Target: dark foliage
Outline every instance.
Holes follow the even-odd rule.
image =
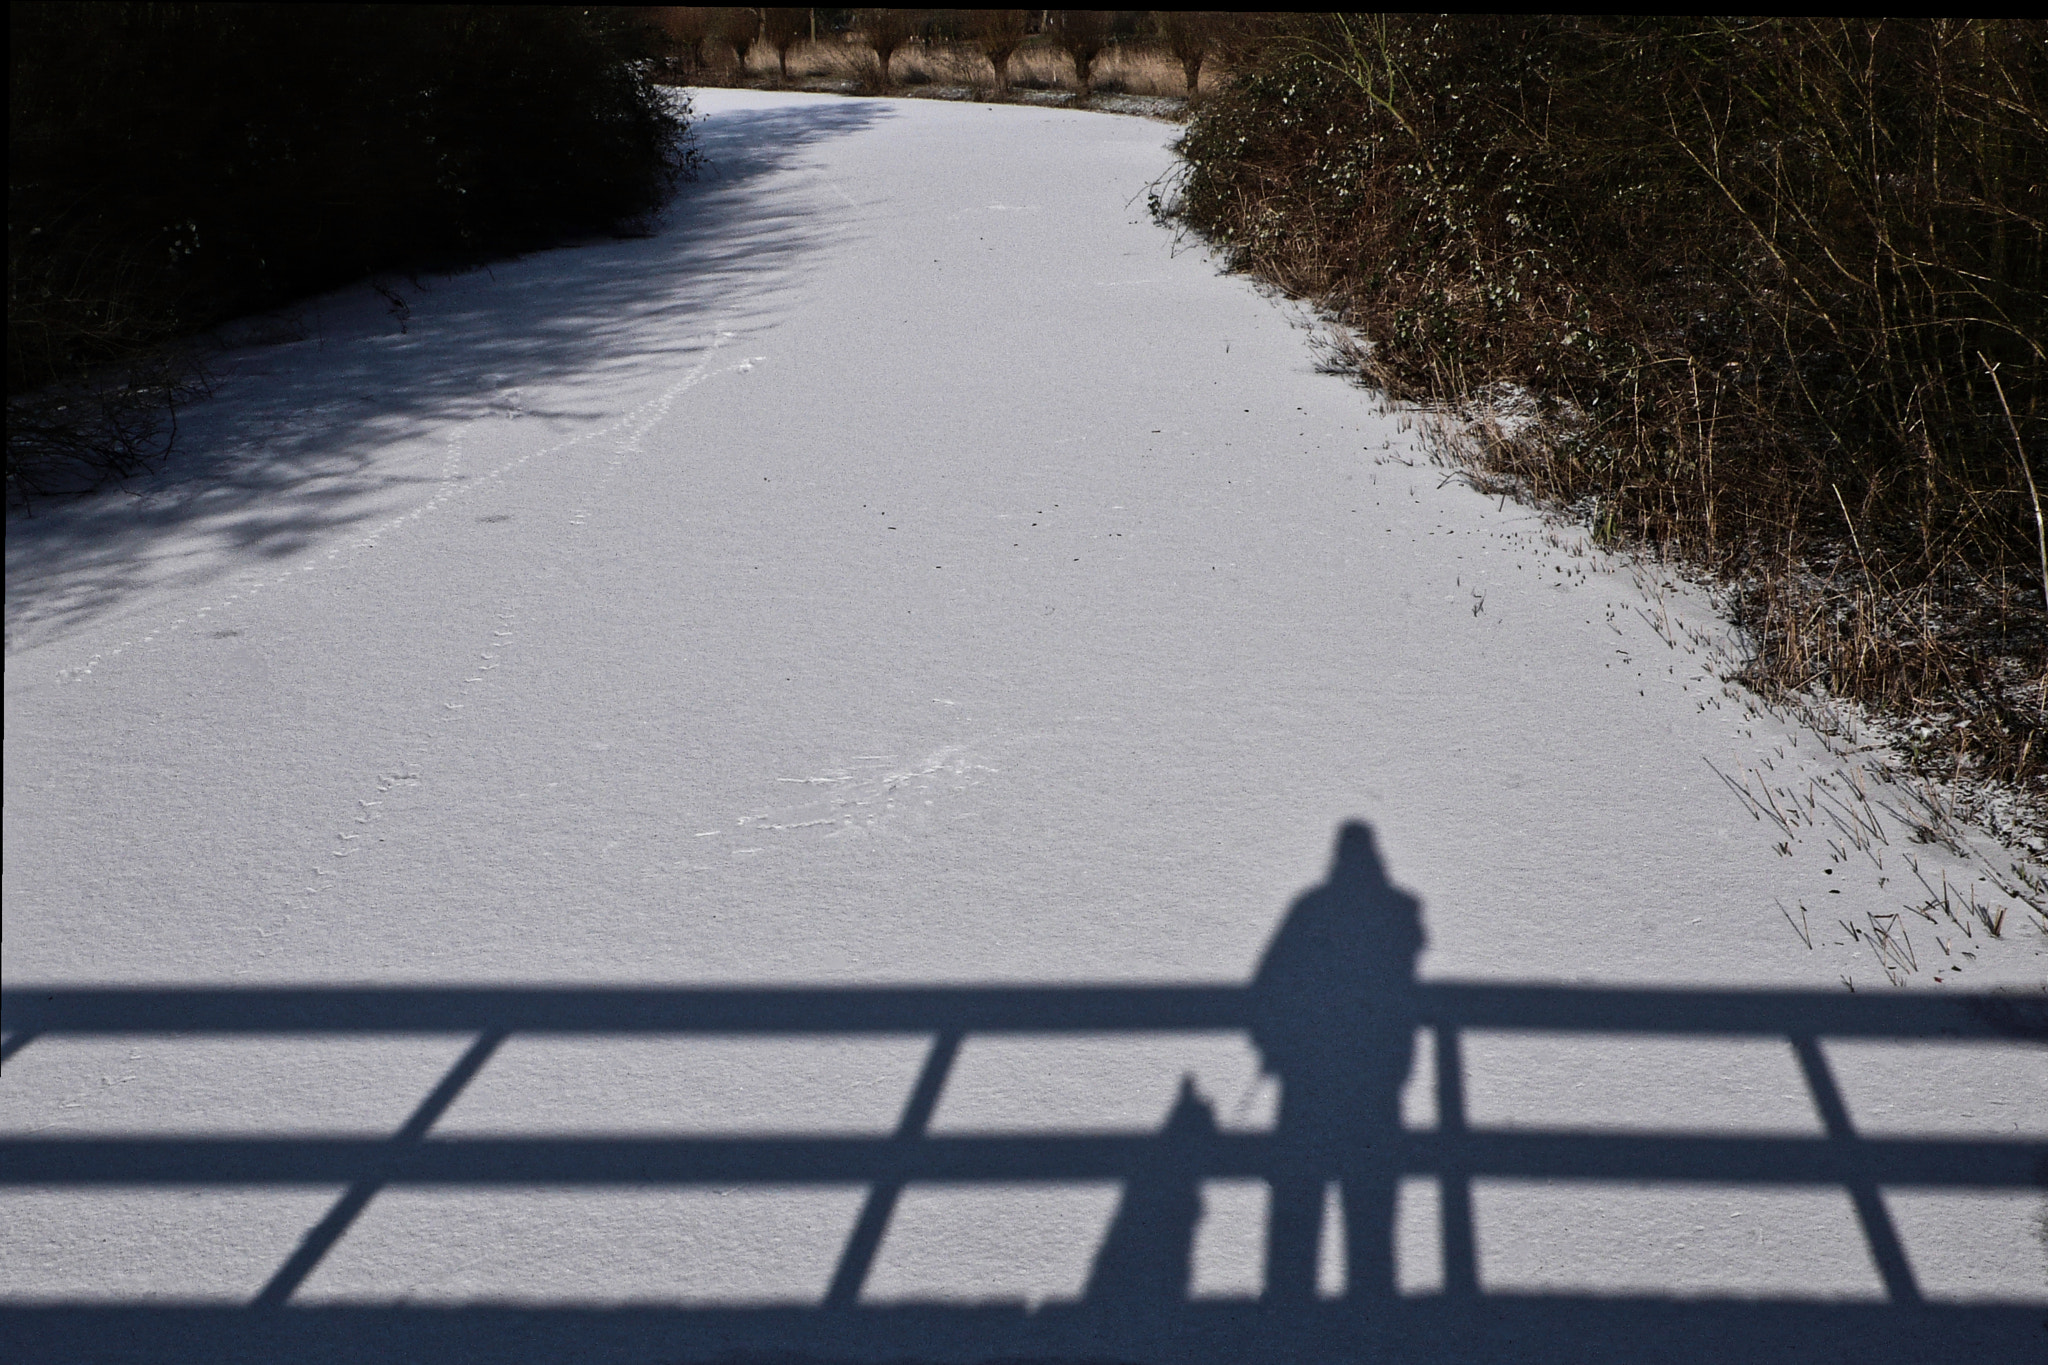
[[[169,338],[383,269],[452,264],[544,244],[566,233],[606,227],[656,208],[687,163],[678,106],[646,78],[650,36],[629,10],[566,7],[27,3],[10,5],[9,409],[25,396],[46,418],[71,407],[50,395],[82,384],[106,398],[99,376],[131,366]],[[41,451],[11,411],[7,474],[10,497],[32,492]]]
[[[2040,784],[2048,773],[2048,583],[2036,485],[2048,432],[2048,26],[2027,21],[1723,20],[1331,16],[1298,20],[1249,56],[1240,80],[1199,117],[1183,144],[1189,168],[1172,211],[1234,252],[1239,265],[1326,304],[1368,341],[1350,362],[1395,394],[1463,405],[1510,385],[1537,398],[1542,421],[1485,443],[1480,465],[1497,484],[1580,513],[1603,535],[1696,563],[1728,581],[1758,649],[1753,678],[1788,692],[1818,684],[1946,733],[1929,751],[1957,770]]]

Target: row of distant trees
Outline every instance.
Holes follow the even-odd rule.
[[[1039,38],[1065,54],[1072,63],[1078,88],[1085,94],[1092,88],[1094,64],[1106,49],[1119,42],[1150,39],[1161,44],[1183,68],[1189,97],[1195,94],[1204,63],[1243,42],[1257,26],[1250,16],[1221,12],[1115,11],[658,7],[655,20],[669,41],[669,58],[683,74],[692,74],[706,64],[714,48],[729,47],[743,67],[758,47],[774,52],[782,79],[788,81],[790,53],[803,43],[830,39],[858,43],[873,52],[882,84],[891,83],[891,58],[910,44],[942,42],[975,49],[989,62],[998,92],[1009,90],[1011,59],[1028,42]]]

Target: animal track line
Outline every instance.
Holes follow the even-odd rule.
[[[273,575],[243,580],[231,592],[209,603],[153,625],[105,650],[94,652],[83,662],[58,669],[58,680],[71,683],[91,677],[102,663],[157,643],[191,625],[196,628],[212,616],[256,600],[267,590],[287,587],[324,568],[349,566],[356,552],[378,549],[383,542],[481,487],[499,480],[540,458],[596,443],[625,431],[628,435],[614,445],[598,485],[601,489],[613,479],[629,455],[643,451],[645,437],[667,417],[677,397],[717,374],[749,367],[763,357],[755,357],[713,372],[711,360],[737,333],[719,331],[712,336],[702,358],[680,379],[600,428],[532,449],[470,478],[462,477],[463,443],[469,434],[467,422],[450,432],[433,493],[421,504],[387,519],[362,536],[333,545]],[[587,507],[571,512],[572,524],[581,524],[588,515]]]

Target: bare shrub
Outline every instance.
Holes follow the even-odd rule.
[[[159,455],[175,432],[175,406],[200,386],[170,349],[180,336],[384,269],[472,261],[639,218],[657,207],[694,160],[682,142],[687,107],[651,85],[662,41],[642,16],[609,9],[103,4],[86,7],[26,3],[10,6],[7,488],[11,496],[83,485],[90,469],[115,478]]]
[[[1393,394],[1463,405],[1506,383],[1533,395],[1541,419],[1478,453],[1491,478],[1586,519],[1602,538],[1690,562],[1720,576],[1757,648],[1751,679],[1769,693],[1823,686],[1929,735],[1914,761],[2048,790],[2048,542],[2028,455],[2048,447],[2048,41],[2034,21],[1804,19],[1653,21],[1560,17],[1323,16],[1238,38],[1239,78],[1197,118],[1185,142],[1180,218],[1229,247],[1239,264],[1326,306],[1370,343],[1364,370]]]
[[[11,507],[32,508],[38,498],[84,492],[150,470],[173,449],[178,436],[178,407],[206,396],[210,390],[204,372],[186,356],[165,352],[7,399],[6,503]]]

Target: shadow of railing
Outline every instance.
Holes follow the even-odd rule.
[[[1341,1300],[1275,1296],[1239,1303],[1093,1293],[1082,1303],[1036,1307],[875,1306],[861,1296],[897,1196],[910,1184],[1119,1179],[1128,1193],[1163,1169],[1184,1177],[1289,1179],[1300,1171],[1285,1119],[1270,1133],[1171,1123],[1159,1135],[932,1133],[929,1124],[963,1041],[971,1035],[1271,1030],[1258,986],[1163,985],[671,989],[562,987],[9,988],[0,999],[8,1054],[46,1035],[202,1035],[469,1034],[475,1040],[393,1137],[29,1136],[0,1139],[0,1184],[13,1187],[347,1187],[249,1307],[78,1304],[8,1305],[0,1321],[15,1358],[455,1358],[708,1359],[765,1351],[778,1358],[1393,1359],[1749,1360],[2011,1358],[2048,1340],[2039,1307],[1957,1306],[1925,1302],[1879,1191],[1888,1188],[2037,1189],[2048,1183],[2048,1142],[1874,1137],[1856,1132],[1820,1044],[1822,1039],[2048,1039],[2048,1012],[2037,1002],[1994,996],[1875,995],[1421,983],[1407,987],[1403,1017],[1434,1034],[1436,1129],[1390,1133],[1372,1154],[1376,1180],[1428,1176],[1440,1182],[1443,1289],[1413,1298],[1367,1284]],[[393,1186],[730,1186],[866,1185],[868,1196],[817,1308],[542,1308],[511,1306],[293,1306],[291,1296],[374,1197]],[[1483,1293],[1472,1218],[1471,1182],[1487,1176],[1837,1187],[1848,1191],[1887,1296],[1880,1304]],[[932,1040],[895,1132],[880,1136],[434,1136],[434,1123],[511,1035],[923,1035]],[[1466,1126],[1460,1037],[1472,1030],[1789,1039],[1825,1129],[1817,1136],[1722,1136],[1481,1130]]]

